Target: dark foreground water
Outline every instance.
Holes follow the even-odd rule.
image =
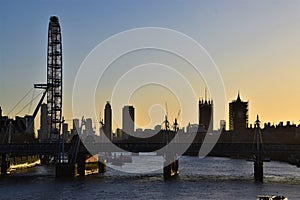
[[[9,175],[0,177],[0,199],[107,199],[197,199],[256,199],[257,194],[279,194],[287,196],[290,199],[300,199],[300,168],[285,163],[275,162],[264,163],[265,178],[265,182],[261,184],[253,182],[253,163],[242,160],[238,160],[226,158],[207,158],[201,159],[193,157],[182,157],[180,160],[180,175],[176,180],[164,181],[161,170],[145,174],[135,174],[120,172],[115,169],[108,168],[104,175],[95,174],[80,178],[76,178],[72,180],[57,180],[54,176],[54,167],[42,166],[13,173]],[[161,158],[152,156],[146,156],[141,158],[133,157],[140,162],[144,161],[160,167]],[[132,164],[130,165],[122,166],[122,169],[133,169],[140,170],[148,167]]]

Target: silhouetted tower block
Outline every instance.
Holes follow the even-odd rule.
[[[92,119],[91,118],[87,118],[85,124],[85,130],[88,136],[89,135],[93,135],[94,133]]]
[[[71,139],[74,135],[78,134],[79,128],[79,119],[73,119],[73,126],[70,133],[70,134]]]
[[[41,109],[40,125],[41,130],[48,130],[48,121],[49,121],[48,117],[47,104],[42,104],[40,109]]]
[[[104,115],[104,133],[108,139],[113,139],[111,138],[112,136],[112,111],[110,103],[109,104],[108,100],[105,106]]]
[[[40,129],[38,133],[39,141],[40,142],[46,142],[48,140],[49,136],[49,126],[50,118],[48,116],[47,104],[42,104],[40,110]]]
[[[238,96],[236,100],[232,101],[229,105],[229,129],[232,130],[238,131],[241,130],[245,130],[248,126],[248,102],[243,102],[240,97],[240,95],[238,92]]]
[[[73,119],[73,129],[78,130],[79,130],[79,119]]]
[[[59,139],[61,119],[62,119],[62,77],[63,79],[62,72],[62,41],[61,30],[58,17],[54,16],[51,16],[48,29],[48,32],[47,67],[47,84],[48,88],[47,93],[47,97],[48,113],[50,120],[50,139],[55,140]]]
[[[132,135],[134,131],[134,119],[135,121],[134,112],[134,107],[132,106],[124,106],[122,110],[122,129],[124,134],[124,138],[127,139],[128,137],[128,135]]]
[[[0,118],[2,118],[2,109],[0,105]]]
[[[67,123],[63,123],[63,127],[62,134],[66,134],[65,135],[66,138],[69,132],[68,129],[69,131],[68,126],[68,124]]]
[[[206,130],[209,130],[210,127],[210,131],[213,130],[213,102],[212,100],[208,100],[208,102],[205,98],[205,100],[199,100],[199,126],[200,126]]]

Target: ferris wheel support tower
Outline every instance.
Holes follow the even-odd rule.
[[[61,30],[58,17],[51,15],[48,30],[48,37],[47,60],[47,105],[48,111],[50,136],[49,140],[55,140],[59,139],[62,117],[62,77],[63,79],[62,72],[62,41]]]

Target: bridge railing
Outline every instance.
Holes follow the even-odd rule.
[[[101,152],[118,152],[121,148],[125,151],[134,152],[168,152],[181,153],[185,150],[188,152],[195,153],[199,152],[202,143],[185,144],[187,143],[169,143],[167,148],[164,148],[166,144],[164,143],[115,143],[115,145],[108,144],[104,143],[91,143],[85,148],[82,144],[79,151],[94,154]],[[55,154],[59,152],[60,144],[58,143],[24,143],[20,144],[0,144],[0,153],[28,154]],[[256,153],[254,147],[253,149],[253,144],[247,143],[217,143],[214,147],[211,153],[236,154],[236,153],[245,154],[251,154]],[[289,154],[300,154],[300,144],[264,144],[263,153],[268,154],[283,154],[281,153]],[[65,152],[69,152],[71,145],[70,143],[65,143]]]
[[[29,154],[55,154],[59,152],[59,144],[57,143],[21,143],[19,144],[5,144],[0,145],[0,153],[8,153],[21,155],[24,154],[24,155]]]

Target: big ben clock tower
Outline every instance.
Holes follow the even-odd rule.
[[[229,105],[229,129],[232,130],[238,131],[241,130],[245,130],[248,126],[248,102],[243,102],[240,97],[240,95],[238,92],[238,96],[236,100],[232,101]]]

